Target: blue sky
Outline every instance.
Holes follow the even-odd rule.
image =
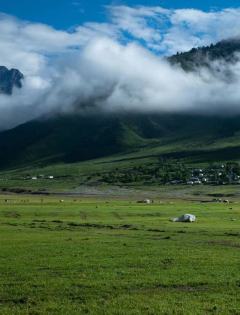
[[[220,9],[228,7],[240,7],[240,0],[201,0],[203,1],[195,0],[161,0],[163,1],[155,0],[0,0],[0,11],[12,15],[16,16],[21,19],[48,24],[54,26],[55,28],[66,29],[78,24],[81,24],[87,21],[91,21],[102,22],[107,20],[107,15],[104,9],[104,5],[120,5],[122,4],[130,6],[135,5],[158,6],[162,6],[166,8],[196,8],[208,11],[214,9]]]

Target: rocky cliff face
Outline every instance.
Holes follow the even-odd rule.
[[[0,66],[0,94],[6,94],[11,95],[14,87],[21,88],[22,86],[22,81],[24,78],[23,74],[18,70],[17,69],[13,69],[9,70],[5,67],[4,66]]]

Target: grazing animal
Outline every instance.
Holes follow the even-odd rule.
[[[196,221],[196,216],[191,214],[185,214],[177,218],[172,219],[173,222],[189,222],[191,223]]]
[[[143,200],[137,201],[137,203],[141,203],[150,204],[152,202],[154,202],[149,199],[145,199]]]

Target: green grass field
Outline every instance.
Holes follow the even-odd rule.
[[[29,314],[66,314],[70,315],[75,314],[125,314],[240,314],[240,205],[236,199],[231,204],[203,203],[199,201],[157,200],[151,205],[139,204],[132,198],[128,200],[99,198],[50,197],[8,195],[0,197],[0,315]],[[169,222],[171,218],[186,213],[197,214],[198,222],[191,224]]]

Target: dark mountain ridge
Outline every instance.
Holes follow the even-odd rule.
[[[228,63],[234,63],[239,61],[240,45],[240,38],[230,39],[221,41],[214,45],[213,44],[209,46],[204,47],[194,48],[187,52],[178,53],[168,58],[169,61],[173,64],[178,64],[186,71],[193,71],[200,67],[204,66],[209,67],[212,61],[223,60]]]
[[[188,115],[144,115],[142,114],[123,115],[107,115],[103,116],[95,115],[88,116],[74,115],[60,116],[56,118],[32,121],[19,126],[11,130],[0,133],[0,168],[13,167],[17,165],[22,165],[35,162],[45,165],[50,163],[63,162],[67,163],[99,158],[121,153],[128,153],[134,151],[143,150],[149,147],[156,147],[174,144],[183,144],[182,150],[184,150],[184,145],[188,144],[192,146],[195,142],[203,144],[207,144],[234,136],[240,131],[239,117],[212,117]]]
[[[23,87],[22,86],[22,81],[24,78],[23,74],[18,70],[16,69],[12,69],[8,70],[6,67],[2,66],[0,66],[0,93],[5,94],[11,95],[14,87],[19,88]]]

